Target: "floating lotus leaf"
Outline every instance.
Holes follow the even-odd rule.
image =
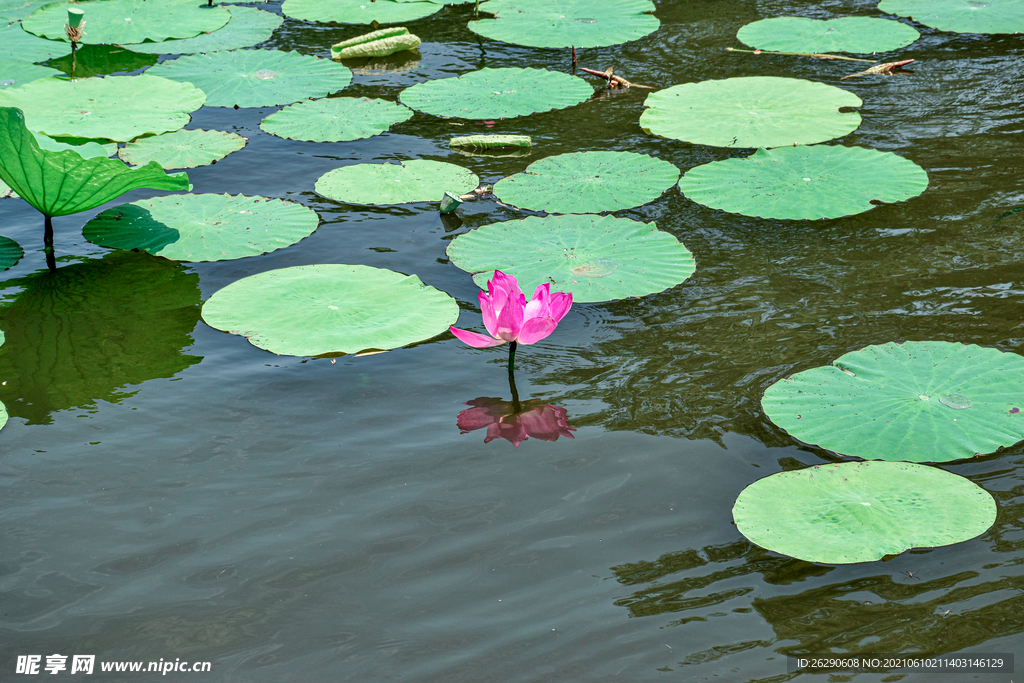
[[[398,348],[439,335],[457,320],[460,311],[456,301],[443,292],[423,284],[416,276],[360,265],[325,264],[292,267],[265,272],[242,279],[213,294],[203,307],[203,318],[211,327],[246,336],[253,345],[281,355],[309,356],[344,353],[348,354]]]
[[[123,72],[131,72],[155,64],[158,58],[148,54],[141,54],[116,45],[83,45],[78,50],[73,61],[71,54],[48,62],[47,65],[60,69],[63,74],[71,75],[73,62],[74,62],[74,75],[77,79]]]
[[[12,21],[19,21],[32,14],[35,10],[53,0],[0,0],[0,21],[6,19]],[[0,46],[4,40],[0,37]]]
[[[402,51],[415,49],[421,45],[421,40],[416,36],[411,34],[406,27],[394,27],[376,31],[341,42],[332,46],[332,60],[387,56]]]
[[[4,271],[9,269],[16,265],[24,255],[24,251],[18,243],[6,237],[0,236],[0,271]],[[0,331],[0,345],[2,345],[4,340],[3,333]]]
[[[867,462],[859,463],[826,464],[795,471],[781,472],[756,481],[740,493],[733,507],[733,515],[738,530],[752,542],[766,549],[810,562],[845,564],[874,561],[917,547],[937,547],[962,542],[984,533],[996,520],[996,504],[991,495],[968,479],[936,468],[908,463]]]
[[[751,157],[727,159],[698,166],[687,171],[679,182],[680,189],[688,198],[709,207],[743,215],[782,219],[825,219],[857,214],[873,208],[873,202],[899,202],[920,195],[928,186],[928,174],[916,164],[895,154],[865,148],[821,145],[758,150]]]
[[[818,20],[800,17],[776,17],[753,22],[740,28],[736,36],[743,43],[762,50],[823,53],[836,52],[859,53],[888,52],[910,45],[921,36],[915,29],[898,21],[869,17],[848,17],[826,20]]]
[[[150,69],[147,73],[193,84],[207,93],[207,106],[234,107],[258,107],[288,104],[311,98],[322,97],[342,89],[351,83],[352,73],[348,68],[330,61],[292,52],[272,50],[235,50],[185,56],[163,62]]]
[[[371,137],[387,130],[390,126],[407,120],[413,116],[413,111],[397,103],[379,99],[338,97],[298,103],[285,108],[265,118],[259,125],[265,132],[284,138],[320,142],[349,141]]]
[[[566,48],[573,46],[586,48],[610,46],[636,40],[652,33],[659,28],[660,22],[653,14],[656,5],[649,0],[606,0],[598,4],[591,0],[490,0],[480,4],[480,11],[495,15],[495,19],[483,19],[467,24],[471,30],[485,37],[513,44],[533,47]]]
[[[58,70],[26,62],[8,62],[0,61],[0,88],[15,87],[44,78],[64,75]]]
[[[474,274],[474,281],[483,289],[495,269],[514,275],[525,292],[545,282],[550,282],[552,291],[572,292],[574,302],[596,302],[644,296],[671,288],[686,280],[695,270],[693,255],[672,235],[658,230],[654,223],[646,224],[624,218],[590,215],[566,215],[528,218],[487,225],[458,236],[448,247],[447,254],[454,265]]]
[[[0,429],[2,429],[6,424],[9,418],[8,412],[5,405],[2,403],[0,403]]]
[[[91,0],[75,3],[54,3],[43,6],[23,20],[23,29],[39,36],[55,40],[66,40],[64,27],[67,22],[67,9],[74,6],[85,11],[86,31],[81,43],[86,44],[113,44],[124,45],[151,41],[158,42],[170,39],[188,38],[218,30],[227,24],[232,15],[225,8],[207,6],[194,0]]]
[[[208,194],[157,197],[126,204],[106,210],[87,223],[82,232],[87,240],[105,247],[125,250],[139,249],[168,259],[193,262],[227,260],[259,255],[292,245],[311,234],[318,227],[319,219],[314,211],[294,202],[269,198]]]
[[[452,138],[449,143],[450,148],[480,149],[532,148],[532,141],[530,136],[522,135],[472,135]]]
[[[433,80],[415,85],[402,91],[399,98],[402,103],[412,108],[432,115],[476,120],[510,118],[570,107],[583,102],[593,95],[593,87],[582,79],[562,72],[531,68],[484,68],[458,77]]]
[[[960,33],[995,34],[1024,33],[1024,4],[1016,0],[882,0],[878,6],[879,11],[910,18],[919,23],[939,30]]]
[[[283,18],[275,13],[248,7],[230,7],[231,19],[226,26],[211,33],[199,35],[193,38],[165,41],[158,43],[147,43],[131,46],[134,51],[154,54],[195,54],[231,50],[257,45],[270,39],[273,33],[283,23]]]
[[[0,19],[0,61],[7,62],[13,61],[35,63],[70,54],[71,48],[69,43],[46,40],[25,31],[20,22],[5,25]]]
[[[700,144],[737,148],[771,147],[822,142],[850,133],[861,124],[860,114],[839,112],[840,107],[858,107],[863,103],[855,94],[833,86],[799,79],[776,77],[742,77],[678,85],[652,93],[645,101],[646,109],[640,118],[640,125],[648,134]]]
[[[31,130],[54,136],[68,136],[126,142],[147,134],[156,134],[178,130],[189,122],[191,112],[200,108],[206,102],[204,93],[189,83],[180,83],[144,73],[138,76],[115,76],[77,80],[43,79],[15,88],[0,89],[0,107],[15,107],[21,109]]]
[[[0,199],[13,198],[18,198],[18,195],[5,183],[0,179]]]
[[[354,24],[387,24],[408,22],[423,18],[439,11],[443,5],[427,2],[396,2],[392,0],[377,0],[373,2],[365,0],[285,0],[281,8],[285,16],[303,20],[325,23]]]
[[[944,342],[909,342],[870,346],[841,356],[831,365],[800,372],[769,387],[761,402],[771,421],[798,439],[844,455],[873,459],[919,462],[944,462],[990,453],[1024,439],[1024,357],[978,346]]]
[[[157,136],[143,138],[127,145],[118,151],[119,158],[126,163],[133,165],[143,165],[153,161],[166,169],[192,168],[211,164],[244,147],[247,139],[235,133],[216,131],[194,130],[182,130]]]
[[[375,204],[380,205],[438,201],[445,191],[462,194],[478,188],[479,177],[468,170],[453,164],[427,160],[412,160],[396,164],[356,164],[335,169],[322,176],[316,181],[315,190],[326,197],[351,204]]]
[[[184,174],[169,176],[155,163],[133,170],[116,161],[101,157],[86,159],[74,151],[51,152],[41,149],[35,137],[26,129],[21,111],[11,108],[0,108],[0,178],[22,198],[47,217],[59,216],[72,214],[94,208],[133,189],[148,188],[171,190],[188,190],[188,177]]]
[[[33,133],[41,149],[52,151],[64,151],[68,150],[75,151],[83,157],[87,159],[95,157],[110,157],[118,153],[118,147],[116,143],[101,144],[96,142],[91,141],[80,144],[69,144],[38,133]]]
[[[530,210],[561,214],[574,213],[597,213],[634,207],[653,201],[674,185],[679,178],[679,170],[671,163],[645,155],[628,152],[595,151],[557,155],[534,162],[524,171],[499,181],[494,187],[494,193],[502,202]]]

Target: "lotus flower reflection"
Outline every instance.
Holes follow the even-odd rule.
[[[555,441],[561,436],[574,438],[571,432],[576,429],[568,425],[566,409],[559,406],[544,404],[539,400],[517,401],[505,401],[499,398],[481,397],[465,403],[473,407],[460,412],[457,419],[459,429],[464,433],[484,428],[488,430],[484,442],[488,443],[496,438],[504,438],[515,446],[531,437],[545,441]]]

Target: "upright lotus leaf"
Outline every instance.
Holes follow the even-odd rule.
[[[354,204],[373,204],[380,205],[438,201],[445,191],[462,194],[477,188],[480,180],[474,173],[457,165],[427,160],[412,160],[396,164],[356,164],[335,169],[323,175],[316,181],[315,190],[322,195],[338,201]]]
[[[418,36],[411,34],[406,27],[393,27],[376,31],[341,42],[332,46],[332,60],[387,56],[401,51],[417,49],[422,43]]]
[[[352,72],[340,64],[295,52],[286,52],[275,50],[234,50],[185,56],[166,61],[150,69],[147,73],[193,84],[207,94],[207,106],[232,107],[259,107],[288,104],[311,98],[323,97],[346,87],[352,82]]]
[[[149,41],[158,42],[170,39],[190,38],[201,34],[215,31],[226,25],[231,17],[227,9],[220,7],[209,7],[194,0],[89,0],[75,3],[51,3],[35,11],[22,22],[25,30],[39,36],[55,40],[67,40],[64,29],[67,20],[69,7],[84,9],[87,25],[82,44],[108,44],[127,45]]]
[[[879,11],[910,18],[919,23],[939,30],[960,33],[995,34],[1024,33],[1024,3],[1014,0],[882,0],[878,6]]]
[[[119,158],[126,163],[133,165],[144,165],[154,161],[165,169],[191,168],[211,164],[244,147],[247,140],[239,134],[221,131],[191,130],[181,130],[157,136],[142,138],[125,146],[118,151]]]
[[[598,4],[590,0],[490,0],[480,4],[479,11],[494,15],[494,19],[482,19],[468,23],[470,30],[488,38],[518,45],[547,48],[586,48],[611,46],[639,39],[659,29],[660,22],[653,14],[656,8],[652,0],[606,0]]]
[[[149,54],[143,54],[115,45],[83,45],[77,51],[74,59],[69,55],[49,61],[47,65],[60,69],[63,74],[72,75],[72,67],[74,67],[74,77],[81,79],[96,76],[135,71],[157,63],[157,57]]]
[[[246,336],[253,345],[280,355],[309,356],[389,350],[434,337],[446,331],[459,317],[458,303],[445,293],[423,284],[416,276],[360,265],[323,264],[292,267],[265,272],[244,278],[213,294],[203,307],[203,320],[214,328]]]
[[[819,20],[800,17],[774,17],[753,22],[740,28],[736,36],[743,43],[762,50],[823,53],[842,52],[863,54],[892,51],[910,45],[921,36],[915,29],[901,22],[873,17],[845,17],[827,20]]]
[[[260,127],[266,132],[284,138],[320,142],[350,141],[371,137],[386,131],[393,125],[407,120],[413,116],[412,110],[400,104],[380,99],[338,97],[297,103],[272,114],[261,122]]]
[[[917,547],[937,547],[962,542],[984,533],[995,522],[997,509],[992,495],[966,478],[935,468],[910,463],[865,462],[821,465],[795,471],[781,472],[754,482],[740,493],[732,509],[737,530],[752,542],[766,549],[810,562],[845,564],[874,561]]]
[[[818,145],[757,150],[751,157],[726,159],[698,166],[687,171],[679,183],[680,190],[690,199],[709,207],[743,215],[782,219],[826,219],[857,214],[873,208],[875,202],[899,202],[920,195],[928,186],[928,174],[916,164],[895,154],[865,148]]]
[[[532,140],[530,136],[522,135],[471,135],[451,138],[449,142],[450,149],[487,149],[532,148]]]
[[[89,221],[83,229],[84,236],[91,242],[109,248],[145,251],[168,259],[193,262],[227,260],[259,255],[292,245],[311,234],[318,226],[319,218],[314,211],[294,202],[270,198],[206,194],[188,194],[150,198],[108,209]]]
[[[12,108],[0,108],[0,178],[22,198],[47,217],[68,215],[94,208],[131,190],[141,188],[172,190],[187,190],[189,185],[186,174],[169,176],[155,162],[134,171],[117,161],[101,157],[86,159],[74,151],[51,152],[41,149],[35,138],[27,129],[21,112]]]
[[[562,214],[597,213],[634,207],[653,201],[674,185],[679,178],[679,170],[671,163],[649,156],[629,152],[595,151],[557,155],[534,162],[524,171],[499,181],[494,187],[494,193],[501,201],[524,209]]]
[[[870,346],[841,356],[831,365],[800,372],[767,388],[761,406],[772,421],[798,439],[844,455],[870,459],[922,462],[944,462],[990,453],[1024,439],[1024,357],[974,345],[932,341]]]
[[[0,61],[7,62],[15,61],[32,63],[40,62],[70,54],[71,48],[69,43],[47,40],[39,37],[24,30],[20,21],[6,26],[0,19]]]
[[[861,107],[862,101],[855,94],[834,86],[799,79],[776,77],[742,77],[678,85],[652,93],[645,101],[646,109],[640,118],[640,125],[648,134],[700,144],[738,148],[771,147],[822,142],[848,134],[860,126],[861,118],[857,112],[842,113],[840,107]]]
[[[126,142],[147,134],[156,134],[178,130],[190,121],[190,113],[200,108],[206,101],[205,94],[190,83],[181,83],[152,75],[145,74],[137,76],[114,76],[76,80],[44,79],[15,88],[0,89],[0,107],[15,107],[21,109],[31,130],[53,136],[66,136]]]
[[[20,86],[44,78],[64,75],[59,70],[26,62],[10,62],[0,61],[0,88],[6,88]]]
[[[392,0],[377,0],[371,3],[364,0],[285,0],[281,8],[285,16],[297,19],[325,23],[354,24],[388,24],[409,22],[426,17],[439,11],[443,5],[426,2],[396,2]]]
[[[9,238],[0,236],[0,271],[5,271],[11,268],[19,262],[24,255],[24,251],[18,243]],[[4,337],[2,332],[0,332],[0,345],[2,345]]]
[[[274,32],[283,22],[283,18],[275,13],[248,7],[228,7],[232,19],[223,28],[191,38],[133,45],[132,51],[154,54],[195,54],[231,50],[254,46],[269,40]]]
[[[459,76],[429,81],[415,85],[402,91],[399,97],[400,101],[413,109],[437,116],[479,120],[517,117],[574,106],[593,96],[593,87],[581,78],[560,72],[533,68],[485,68]]]
[[[574,302],[597,302],[643,296],[668,289],[684,281],[694,273],[695,265],[692,254],[670,233],[659,231],[654,223],[645,224],[625,218],[591,215],[565,215],[528,218],[487,225],[458,236],[448,247],[447,254],[453,265],[474,274],[474,282],[484,289],[495,268],[516,277],[524,291],[532,291],[543,282],[550,282],[552,291],[572,292]]]

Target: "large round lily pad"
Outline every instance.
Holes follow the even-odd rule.
[[[246,336],[254,346],[282,355],[309,356],[344,353],[349,354],[398,348],[439,335],[458,319],[458,303],[445,293],[423,284],[416,276],[360,265],[323,264],[293,267],[270,271],[244,278],[215,293],[203,306],[203,318],[211,327]]]
[[[28,16],[41,6],[53,1],[54,0],[0,0],[0,23],[5,19],[13,21],[19,21]]]
[[[394,124],[405,121],[413,116],[412,110],[400,104],[380,99],[338,97],[297,103],[268,116],[260,124],[261,129],[271,134],[284,138],[320,142],[348,141],[366,138],[382,133]]]
[[[312,233],[318,226],[319,218],[313,210],[296,203],[278,199],[210,194],[187,194],[151,198],[112,208],[101,213],[85,225],[82,232],[89,241],[109,248],[122,249],[138,249],[173,260],[188,261],[219,261],[259,255],[292,245]]]
[[[526,209],[551,213],[597,213],[634,207],[653,201],[674,185],[679,178],[679,170],[671,163],[649,156],[628,152],[595,151],[557,155],[534,162],[524,171],[499,181],[494,187],[494,193],[503,202]]]
[[[20,22],[5,25],[0,19],[0,61],[7,62],[13,61],[33,63],[55,58],[70,54],[71,48],[69,43],[46,40],[25,31]]]
[[[208,106],[231,107],[258,107],[288,104],[311,98],[322,97],[345,88],[352,82],[352,72],[346,67],[332,61],[292,52],[273,50],[234,50],[187,56],[162,62],[146,73],[192,84],[206,92]]]
[[[919,23],[939,30],[960,33],[995,34],[1024,33],[1024,4],[1017,0],[882,0],[878,6],[879,11],[910,18]]]
[[[738,530],[753,543],[769,550],[810,562],[841,564],[875,561],[911,548],[944,546],[968,540],[985,532],[996,520],[996,503],[990,494],[966,478],[936,468],[908,463],[867,462],[859,463],[826,464],[795,471],[781,472],[756,481],[741,492],[733,506],[733,516]]]
[[[892,51],[910,45],[921,36],[915,29],[901,22],[873,17],[845,17],[827,20],[819,20],[800,17],[774,17],[753,22],[740,28],[736,36],[743,43],[762,50],[823,53],[842,52],[863,54]]]
[[[10,62],[0,61],[0,88],[16,87],[44,78],[64,75],[59,70],[26,62]]]
[[[479,5],[480,12],[494,15],[493,19],[482,19],[468,23],[470,30],[488,38],[518,45],[553,48],[589,48],[615,45],[639,39],[657,30],[661,22],[652,14],[656,6],[649,0],[607,0],[596,5],[592,0],[490,0]]]
[[[516,277],[525,292],[545,282],[550,282],[552,291],[571,292],[575,302],[597,302],[643,296],[665,290],[681,283],[693,274],[695,266],[692,254],[670,233],[659,231],[654,223],[645,224],[625,218],[591,215],[566,215],[562,216],[534,217],[486,225],[457,237],[447,248],[447,255],[455,266],[474,274],[474,282],[484,289],[495,268]]]
[[[510,118],[570,107],[583,102],[593,95],[593,87],[581,78],[560,72],[533,68],[484,68],[458,77],[433,80],[415,85],[402,91],[399,98],[402,103],[416,110],[437,116],[480,120]]]
[[[822,142],[848,134],[860,126],[861,118],[857,112],[841,113],[840,107],[861,107],[862,101],[855,94],[837,87],[807,80],[778,77],[742,77],[678,85],[652,93],[645,101],[646,111],[640,116],[640,125],[648,134],[700,144],[736,148],[771,147]]]
[[[698,166],[687,171],[679,182],[680,190],[689,198],[703,205],[733,213],[779,219],[825,219],[857,214],[873,208],[875,202],[899,202],[920,195],[928,186],[928,174],[916,164],[895,154],[865,148],[817,145],[758,150],[751,157],[727,159]]]
[[[134,51],[155,54],[195,54],[236,49],[253,46],[268,40],[283,21],[282,17],[272,12],[248,7],[228,7],[232,17],[226,26],[211,33],[199,35],[193,38],[165,41],[158,43],[145,43],[131,46]]]
[[[990,453],[1024,439],[1024,357],[974,345],[931,341],[882,344],[841,355],[833,364],[800,372],[767,388],[761,406],[772,421],[798,439],[844,455],[873,459],[919,462],[944,462]]]
[[[166,169],[192,168],[211,164],[244,147],[247,139],[235,133],[219,131],[191,130],[181,130],[170,133],[141,139],[127,145],[118,151],[119,158],[126,163],[138,166],[154,161]]]
[[[0,236],[0,271],[4,271],[9,269],[16,265],[24,255],[23,249],[17,242],[6,237]],[[3,340],[2,332],[0,332],[0,344],[2,346]],[[2,181],[0,181],[0,185],[3,185]]]
[[[303,20],[325,23],[354,24],[385,24],[411,22],[438,12],[443,5],[426,2],[397,2],[391,0],[285,0],[281,8],[285,16]]]
[[[190,83],[182,83],[148,74],[136,76],[114,76],[76,80],[44,79],[14,88],[0,89],[0,107],[15,107],[23,111],[30,130],[53,136],[66,136],[126,142],[146,134],[156,134],[178,130],[190,121],[190,113],[200,108],[206,101],[205,94]]]
[[[316,181],[315,190],[322,195],[338,201],[354,204],[370,204],[381,205],[439,201],[446,191],[457,195],[466,193],[478,187],[479,179],[474,173],[457,165],[429,160],[411,160],[396,164],[356,164],[335,169],[323,175]]]
[[[86,30],[81,42],[85,44],[116,44],[121,45],[192,37],[217,30],[227,24],[232,15],[226,9],[218,6],[209,7],[195,0],[91,0],[77,3],[54,3],[43,6],[22,21],[24,30],[49,39],[66,40],[64,27],[67,22],[67,9],[74,7],[85,11]]]

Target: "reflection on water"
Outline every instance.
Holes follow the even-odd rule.
[[[0,398],[12,416],[25,418],[30,424],[47,424],[53,411],[94,405],[97,400],[116,402],[132,394],[122,387],[171,376],[200,361],[201,357],[182,353],[193,341],[191,334],[200,316],[199,275],[186,272],[184,266],[156,257],[134,252],[113,252],[104,257],[63,267],[53,273],[41,272],[3,283],[8,293],[0,311],[0,327],[6,335],[6,343],[0,351]]]
[[[573,438],[571,432],[576,429],[568,425],[566,408],[553,405],[547,405],[538,399],[523,401],[505,401],[499,398],[481,397],[465,403],[473,407],[460,412],[457,419],[458,428],[464,433],[486,428],[487,432],[484,441],[486,443],[498,438],[506,439],[516,446],[532,437],[544,441],[557,441],[560,436]]]

